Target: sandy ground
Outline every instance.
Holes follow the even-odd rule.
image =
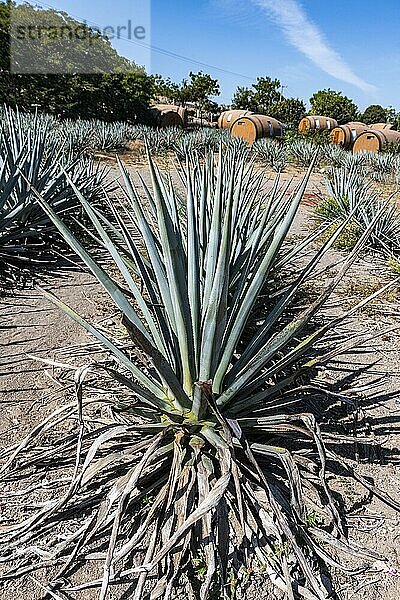
[[[67,400],[72,391],[63,389],[52,377],[52,368],[32,359],[30,355],[50,357],[62,362],[70,355],[75,365],[83,364],[88,357],[78,349],[92,341],[86,333],[46,301],[37,289],[25,289],[0,298],[0,387],[2,406],[2,417],[0,421],[0,447],[4,447],[22,438],[27,431],[53,409]],[[359,456],[358,470],[400,503],[400,414],[399,393],[400,385],[399,332],[389,332],[361,347],[356,355],[343,355],[321,375],[328,378],[337,391],[358,388],[360,407],[359,421],[356,426],[360,433],[375,437],[375,443],[357,449]],[[371,547],[388,559],[389,568],[382,569],[382,565],[377,562],[375,571],[350,579],[334,573],[340,597],[344,600],[400,600],[400,514],[372,496],[364,489],[338,472],[335,482],[331,482],[349,513],[348,524],[352,535],[365,546]],[[110,317],[110,310],[103,292],[90,276],[78,269],[64,271],[61,278],[48,278],[44,284],[84,316],[98,323]],[[368,287],[387,277],[385,266],[373,256],[363,258],[342,285],[339,300],[350,303],[356,302]],[[357,315],[346,326],[348,330],[363,333],[381,332],[400,325],[399,300],[395,295],[387,299],[377,310],[368,309]],[[30,579],[0,585],[0,600],[39,600],[43,593]],[[246,597],[250,600],[273,600],[283,597],[260,579],[254,578]],[[291,235],[302,236],[310,226],[310,208],[303,206]],[[317,175],[310,184],[307,198],[313,202],[317,189],[322,189],[322,177]],[[341,256],[333,251],[323,265],[328,270]],[[347,456],[355,457],[353,444],[345,444],[342,450]],[[326,420],[343,417],[332,412],[326,415]],[[0,510],[5,511],[0,484]],[[80,598],[87,600],[94,596],[83,593]],[[126,157],[126,163],[130,169],[133,163]],[[349,376],[354,370],[358,373],[354,378]],[[292,174],[283,175],[288,182]],[[326,280],[326,274],[322,274],[320,281]],[[374,364],[366,372],[364,366]],[[0,525],[5,522],[0,513]]]

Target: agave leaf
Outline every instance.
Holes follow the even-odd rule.
[[[247,321],[248,316],[253,305],[271,267],[272,262],[288,231],[291,226],[303,196],[314,165],[313,163],[307,173],[293,202],[289,211],[282,224],[278,229],[271,244],[260,265],[257,272],[253,277],[248,289],[237,308],[232,310],[232,315],[227,327],[227,335],[224,342],[218,367],[213,382],[213,389],[215,393],[220,393],[223,379],[225,375],[239,338]]]
[[[277,458],[282,463],[287,475],[291,493],[291,503],[296,515],[300,519],[304,519],[305,506],[303,498],[303,493],[299,471],[291,454],[285,449],[275,447],[264,444],[254,443],[250,447],[253,452]]]
[[[202,306],[203,306],[203,315],[211,292],[218,256],[218,252],[220,241],[221,231],[223,184],[223,170],[222,151],[220,147],[218,166],[217,180],[215,190],[215,196],[213,200],[212,213],[212,218],[210,224],[210,229],[207,233],[207,247],[205,259],[205,279]]]
[[[176,335],[176,328],[175,315],[172,303],[170,290],[168,286],[163,258],[159,251],[154,235],[144,215],[135,189],[124,166],[119,161],[121,172],[123,177],[129,194],[127,196],[135,212],[138,227],[142,234],[149,256],[153,268],[154,276],[158,284],[161,298],[165,306],[170,325]]]
[[[253,378],[272,357],[300,332],[313,316],[326,301],[339,284],[342,279],[356,259],[360,251],[371,232],[375,224],[374,220],[365,232],[340,270],[316,301],[298,317],[294,319],[279,332],[273,335],[258,351],[253,357],[248,359],[242,366],[242,372],[237,375],[233,382],[218,399],[218,404],[222,405],[231,400],[244,385]],[[284,364],[290,364],[290,358],[296,358],[304,350],[312,345],[316,340],[320,338],[329,330],[330,326],[326,325],[300,343],[288,354],[280,361],[280,367]],[[266,373],[261,376],[265,379],[271,375],[271,369]],[[375,219],[379,219],[379,212]],[[384,205],[381,210],[383,212],[385,208]]]
[[[129,370],[141,384],[151,392],[153,396],[151,403],[152,406],[155,406],[164,410],[171,407],[162,399],[165,397],[164,392],[160,384],[143,373],[131,360],[108,339],[99,331],[64,303],[53,295],[42,289],[41,290],[44,296],[54,304],[63,310],[66,314],[83,327],[90,333],[96,337],[101,344],[108,348],[121,364]]]
[[[194,369],[193,327],[191,323],[186,278],[183,263],[183,248],[181,239],[174,227],[169,210],[162,193],[160,177],[158,177],[152,160],[149,154],[149,167],[153,183],[154,195],[157,208],[158,224],[165,262],[166,269],[174,312],[178,342],[180,347],[183,376],[183,387],[188,396],[192,392]]]
[[[77,196],[100,236],[102,241],[116,264],[128,285],[139,307],[142,312],[151,331],[153,338],[161,352],[165,352],[164,346],[154,322],[154,321],[145,301],[140,293],[136,284],[133,279],[125,262],[109,236],[101,224],[95,212],[65,172],[66,178]],[[147,338],[148,333],[138,318],[136,318],[135,324]]]
[[[176,531],[165,546],[158,552],[149,565],[144,565],[148,571],[152,571],[155,566],[166,556],[175,545],[177,541],[181,539],[189,528],[218,505],[230,481],[230,473],[224,473],[217,481],[207,496]]]
[[[99,596],[100,600],[105,600],[107,596],[110,582],[111,570],[118,535],[122,517],[128,500],[130,495],[135,488],[144,469],[161,443],[165,434],[164,430],[156,436],[136,466],[130,471],[126,477],[126,483],[123,492],[120,497],[118,502],[118,506],[114,520],[111,534],[106,557],[104,564],[104,571],[102,584]]]
[[[221,341],[220,337],[216,336],[216,332],[221,329],[219,326],[221,319],[224,324],[226,317],[229,274],[230,240],[231,236],[231,222],[233,198],[233,177],[231,176],[227,203],[222,230],[222,235],[215,270],[214,280],[210,292],[209,299],[204,298],[206,309],[202,326],[202,333],[200,363],[199,376],[201,381],[207,381],[212,378],[211,368],[214,351],[218,352]]]
[[[122,231],[128,252],[128,257],[122,256],[129,263],[134,262],[134,269],[138,276],[141,277],[145,285],[155,312],[159,329],[163,339],[163,347],[167,349],[167,357],[172,367],[178,372],[179,369],[177,361],[177,344],[175,336],[168,326],[167,320],[159,303],[160,293],[157,285],[153,278],[151,266],[138,250],[135,242],[132,238],[122,218],[115,209],[115,217]]]
[[[191,178],[190,177],[188,164],[187,167],[187,179],[186,183],[187,189],[187,233],[188,237],[187,246],[187,263],[188,285],[188,298],[190,306],[191,318],[193,330],[193,338],[195,358],[195,379],[197,379],[199,364],[199,343],[201,314],[200,307],[200,282],[199,278],[200,268],[199,253],[200,255],[199,240],[199,233],[197,227],[196,209]]]

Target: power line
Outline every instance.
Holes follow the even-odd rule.
[[[245,79],[249,81],[253,81],[256,79],[243,74],[239,73],[200,61],[174,52],[163,48],[128,38],[120,35],[119,39],[148,49],[155,52],[171,58],[204,67],[212,70],[231,75]],[[70,14],[70,16],[91,26],[101,30],[102,28],[100,25],[85,18],[76,15]],[[44,2],[40,2],[40,5],[42,5],[57,11],[63,10],[55,7]]]

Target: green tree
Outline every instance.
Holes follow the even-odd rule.
[[[255,103],[254,96],[254,91],[249,88],[239,86],[236,90],[233,97],[232,102],[232,108],[235,109],[250,110],[248,111],[258,112],[258,108]]]
[[[238,87],[232,99],[232,107],[236,109],[242,109],[264,114],[271,114],[273,107],[279,102],[283,100],[281,92],[281,82],[277,79],[273,79],[269,77],[259,77],[251,88],[242,87]]]
[[[385,123],[387,119],[387,110],[379,105],[370,105],[365,111],[362,116],[362,121],[367,124]]]
[[[256,83],[252,86],[254,90],[254,101],[260,112],[266,114],[270,114],[274,105],[283,99],[281,92],[282,85],[278,79],[272,79],[269,77],[258,77]]]
[[[399,118],[399,114],[393,106],[388,106],[390,107],[385,108],[385,113],[386,117],[384,121],[392,123],[396,122]]]
[[[318,91],[310,98],[311,110],[311,114],[327,116],[336,119],[341,124],[360,119],[359,110],[355,103],[349,98],[345,96],[340,92],[334,91],[328,88],[328,89]]]
[[[297,129],[299,122],[306,114],[306,106],[302,100],[295,98],[287,98],[289,99],[284,99],[276,103],[271,110],[271,115],[287,125],[289,129]]]
[[[179,102],[181,95],[180,88],[179,84],[172,81],[169,77],[165,78],[160,75],[153,75],[152,78],[152,93],[153,99],[157,101],[161,99],[171,102]]]
[[[151,80],[144,70],[124,57],[119,56],[108,40],[95,31],[69,17],[67,14],[52,10],[38,10],[27,4],[17,6],[12,2],[0,2],[0,103],[29,109],[33,104],[39,104],[44,111],[64,116],[89,118],[96,117],[111,120],[144,118],[151,98],[152,89]],[[61,31],[63,27],[78,28],[85,34],[82,39],[75,38],[72,45],[65,39],[55,41],[48,37],[42,38],[39,44],[29,39],[14,40],[13,51],[13,58],[21,67],[22,72],[25,64],[29,67],[29,51],[34,52],[36,68],[42,64],[43,72],[36,74],[10,72],[10,15],[13,10],[17,11],[15,15],[19,24],[26,28],[30,26],[51,26]],[[90,74],[82,74],[86,67]]]
[[[157,100],[164,99],[172,102],[181,104],[183,106],[190,102],[195,104],[199,110],[201,115],[205,111],[218,113],[218,107],[211,97],[220,95],[220,86],[218,80],[213,78],[209,75],[201,71],[197,73],[190,72],[189,77],[182,80],[180,84],[172,82],[170,78],[165,78],[160,75],[156,75],[152,77],[152,81],[153,99]]]
[[[153,96],[155,99],[160,97],[184,105],[188,102],[192,102],[198,105],[200,109],[207,109],[211,102],[210,97],[220,95],[220,86],[218,80],[211,77],[211,76],[200,71],[199,73],[189,72],[189,79],[184,78],[180,84],[172,82],[170,78],[164,78],[160,75],[152,76]]]
[[[389,107],[385,109],[386,118],[385,121],[389,123],[393,123],[399,131],[400,129],[400,112],[396,111],[396,110],[393,106],[389,106]]]
[[[189,74],[190,80],[187,85],[186,89],[187,96],[190,101],[198,105],[201,110],[206,110],[208,109],[211,97],[220,95],[220,86],[218,80],[211,77],[211,76],[200,71],[199,73],[190,72]]]

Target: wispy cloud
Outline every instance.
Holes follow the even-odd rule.
[[[368,83],[358,76],[345,61],[336,50],[331,47],[318,27],[310,20],[301,4],[296,0],[252,0],[259,6],[267,11],[284,32],[289,42],[325,72],[338,79],[356,86],[368,94],[378,91],[376,87]]]

